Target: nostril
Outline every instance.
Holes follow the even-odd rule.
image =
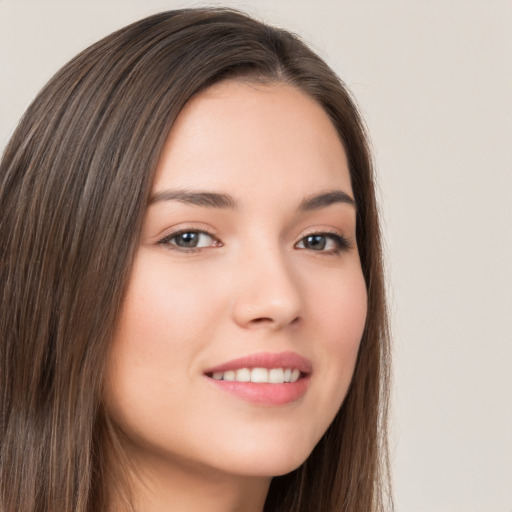
[[[252,325],[253,327],[262,326],[275,326],[276,328],[281,327],[285,325],[297,325],[300,319],[297,315],[292,321],[288,322],[280,322],[279,320],[269,317],[260,317],[251,319],[249,325]]]

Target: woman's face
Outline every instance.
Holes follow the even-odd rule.
[[[108,366],[106,401],[112,420],[124,432],[127,452],[141,465],[159,463],[178,469],[190,465],[214,472],[265,477],[287,473],[302,464],[340,409],[352,376],[367,311],[367,296],[356,243],[356,214],[345,152],[334,128],[324,111],[314,100],[292,86],[282,84],[266,85],[224,80],[194,97],[180,114],[169,135],[158,168]]]

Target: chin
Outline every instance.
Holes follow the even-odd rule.
[[[248,446],[238,451],[232,450],[231,454],[235,456],[225,458],[225,469],[229,472],[237,473],[241,475],[263,477],[271,477],[280,476],[292,472],[304,463],[311,453],[314,447],[310,445],[301,447],[299,443],[281,443],[280,446],[254,446],[252,449]]]

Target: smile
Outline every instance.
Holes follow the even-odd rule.
[[[297,381],[301,375],[300,369],[295,368],[272,368],[270,369],[257,367],[255,368],[243,368],[235,370],[230,370],[222,372],[215,372],[211,374],[212,379],[219,380],[241,382],[266,383],[276,384],[293,383]]]
[[[282,352],[280,353],[258,353],[232,360],[207,370],[204,374],[215,388],[243,400],[266,406],[279,406],[297,401],[306,393],[311,380],[312,364],[309,360],[293,352]]]

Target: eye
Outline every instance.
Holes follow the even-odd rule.
[[[313,233],[304,237],[297,243],[296,247],[300,249],[306,249],[319,252],[334,253],[349,249],[351,246],[348,240],[344,237],[338,234],[332,233]]]
[[[195,250],[209,247],[213,247],[221,245],[220,242],[211,235],[205,231],[188,229],[169,234],[158,242],[160,244],[176,250],[183,250],[186,252],[194,252]]]

